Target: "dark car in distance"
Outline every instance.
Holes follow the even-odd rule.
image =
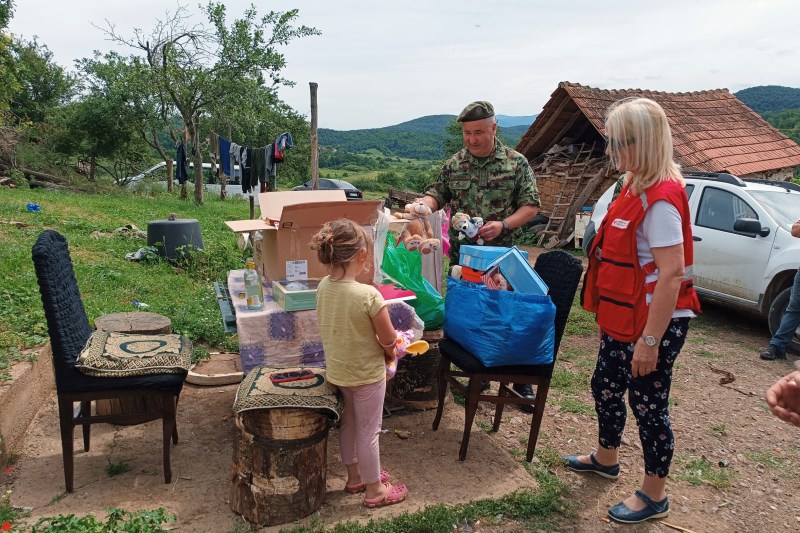
[[[334,190],[339,189],[344,191],[347,200],[362,200],[363,196],[362,192],[350,183],[339,179],[319,178],[319,190]],[[301,185],[293,187],[293,191],[299,191],[312,190],[312,182],[308,181]]]

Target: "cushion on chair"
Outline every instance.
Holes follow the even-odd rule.
[[[540,365],[510,365],[486,367],[474,355],[464,348],[454,340],[445,338],[440,341],[438,345],[441,356],[452,362],[460,369],[469,373],[508,374],[548,377],[552,375],[554,364]]]
[[[78,370],[87,375],[101,377],[120,377],[143,376],[158,374],[187,374],[191,362],[192,344],[188,337],[170,334],[160,335],[142,335],[100,331],[96,331],[91,336],[75,365]]]
[[[261,366],[257,366],[250,371],[239,385],[234,402],[234,412],[239,413],[243,411],[255,409],[286,408],[305,408],[321,412],[338,420],[343,407],[337,394],[337,387],[327,381],[325,370],[317,367],[311,368],[305,366],[305,370],[311,370],[314,374],[314,378],[278,383],[273,383],[269,376],[274,372],[285,372],[304,369],[304,367],[276,368]]]

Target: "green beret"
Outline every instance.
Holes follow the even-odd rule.
[[[495,114],[493,107],[488,101],[476,101],[467,105],[462,111],[457,118],[457,122],[468,122],[482,120],[494,116]]]

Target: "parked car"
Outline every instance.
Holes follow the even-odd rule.
[[[362,192],[350,183],[339,179],[319,178],[319,189],[324,190],[339,189],[344,190],[347,200],[362,200],[363,196]],[[294,191],[312,190],[312,184],[310,180],[301,185],[293,187]]]
[[[694,284],[699,296],[754,311],[766,319],[771,333],[776,331],[788,303],[792,283],[800,263],[800,239],[790,236],[791,225],[800,218],[800,186],[791,182],[756,180],[743,180],[731,174],[690,172],[684,174],[691,213],[694,245]],[[615,184],[605,191],[596,204],[584,236],[583,248],[586,255],[615,194],[620,188]],[[789,347],[800,354],[800,327]]]

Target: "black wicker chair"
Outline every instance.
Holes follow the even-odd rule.
[[[131,377],[94,377],[83,374],[74,365],[93,332],[87,317],[80,295],[65,237],[56,231],[48,230],[41,233],[32,249],[32,255],[40,290],[51,343],[58,404],[66,490],[72,493],[74,468],[73,449],[73,428],[79,424],[83,429],[84,451],[88,451],[90,444],[90,424],[97,423],[137,424],[161,418],[163,423],[163,466],[165,483],[171,483],[170,440],[177,444],[176,407],[187,373],[162,374]],[[141,397],[154,400],[149,405],[161,405],[160,409],[146,413],[99,415],[91,415],[91,405],[94,400],[123,398],[121,397]],[[75,410],[76,401],[80,406]]]
[[[529,463],[533,457],[555,362],[547,365],[522,365],[486,367],[475,356],[453,340],[445,338],[438,344],[441,357],[437,372],[438,395],[438,407],[432,427],[437,430],[441,419],[448,383],[465,396],[465,425],[458,458],[465,461],[472,426],[479,402],[484,401],[497,404],[492,431],[498,432],[505,404],[528,405],[533,411],[526,458]],[[551,251],[538,256],[534,269],[548,286],[551,298],[556,307],[554,355],[558,353],[560,343],[574,298],[580,281],[582,266],[580,260],[563,251]],[[535,399],[524,398],[512,388],[511,383],[536,385]],[[483,394],[481,390],[482,382],[499,382],[498,394]],[[468,378],[466,384],[457,378]]]

